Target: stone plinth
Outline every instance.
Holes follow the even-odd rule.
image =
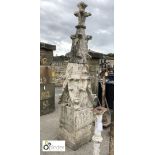
[[[66,145],[72,149],[72,150],[76,150],[82,145],[90,141],[92,136],[92,123],[93,115],[90,108],[86,108],[82,110],[76,111],[72,108],[68,107],[63,107],[62,105],[61,109],[62,115],[63,115],[61,120],[60,121],[60,126],[59,133],[60,139],[62,139],[66,141]]]

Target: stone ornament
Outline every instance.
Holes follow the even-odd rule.
[[[89,57],[88,52],[88,41],[93,37],[85,35],[85,21],[86,17],[90,16],[92,14],[85,12],[85,8],[88,6],[84,3],[82,2],[78,4],[79,11],[74,13],[77,18],[78,16],[78,25],[76,26],[77,30],[75,35],[71,35],[72,43],[72,45],[70,55],[70,60],[67,66],[66,73],[64,77],[65,79],[63,85],[63,90],[62,94],[60,98],[59,104],[61,104],[61,109],[60,120],[59,133],[58,138],[64,140],[65,140],[67,146],[74,150],[76,150],[81,146],[84,144],[89,142],[92,138],[92,133],[93,113],[92,108],[93,110],[93,103],[95,96],[92,92],[91,85],[91,81],[88,69],[89,70],[87,62],[87,58]]]
[[[85,8],[88,6],[83,2],[80,2],[78,5],[79,11],[77,11],[73,14],[78,18],[78,25],[76,27],[77,31],[76,29],[76,33],[75,35],[71,35],[72,43],[72,45],[70,55],[70,62],[75,63],[87,63],[87,58],[90,57],[88,53],[88,40],[92,39],[92,36],[88,35],[85,34],[85,30],[86,28],[85,23],[86,17],[92,16],[91,15],[91,13],[85,12]]]

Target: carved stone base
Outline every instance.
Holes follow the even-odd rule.
[[[90,125],[89,127],[85,127],[84,129],[77,132],[77,133],[73,131],[74,132],[69,132],[65,129],[63,127],[59,129],[59,135],[58,139],[65,140],[66,146],[67,146],[73,150],[74,150],[74,151],[78,149],[84,144],[89,143],[87,142],[91,141],[92,135],[92,131],[91,133]],[[81,135],[80,137],[76,137],[76,134],[80,134]]]
[[[93,113],[91,110],[91,108],[87,108],[76,111],[72,108],[67,106],[63,107],[63,105],[61,108],[63,117],[60,117],[60,125],[58,139],[65,140],[67,146],[73,150],[77,150],[79,148],[84,144],[89,142],[90,140],[91,142],[92,134],[92,129]]]
[[[91,82],[88,70],[88,66],[87,64],[83,64],[69,63],[67,67],[64,84],[63,85],[63,91],[59,102],[61,105],[60,125],[59,130],[59,139],[65,140],[67,146],[74,150],[76,150],[82,145],[90,141],[92,137],[92,131],[91,133],[93,118],[93,110],[92,112],[93,107],[94,95],[92,94],[91,87]]]

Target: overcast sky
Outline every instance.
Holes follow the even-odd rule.
[[[41,0],[40,3],[40,14],[41,12],[40,19],[40,30],[41,36],[40,40],[44,42],[56,45],[56,51],[54,51],[54,55],[63,55],[68,52],[70,52],[71,46],[72,41],[71,43],[70,35],[75,34],[76,30],[75,27],[77,24],[77,17],[74,16],[73,13],[78,10],[77,5],[77,3],[81,1],[82,0]],[[114,41],[114,7],[113,0],[83,0],[88,6],[86,9],[86,11],[91,13],[92,15],[93,16],[89,16],[86,20],[86,34],[88,35],[92,35],[92,40],[89,41],[88,44],[89,49],[93,50],[97,52],[106,53],[113,53],[114,51],[114,45],[113,47]]]

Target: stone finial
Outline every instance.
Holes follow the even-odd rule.
[[[80,12],[85,10],[85,9],[87,6],[88,5],[83,2],[79,2],[81,3],[77,3],[79,4],[77,5],[79,9]]]
[[[83,26],[83,28],[85,28],[84,24],[85,25],[86,16],[87,17],[91,16],[91,13],[87,12],[85,12],[85,8],[88,6],[83,2],[81,2],[77,5],[78,7],[80,9],[73,14],[77,17],[78,17],[78,26],[77,24],[76,28],[79,28],[79,26]]]
[[[77,17],[78,17],[78,25],[75,26],[77,30],[76,29],[76,33],[75,35],[71,35],[72,43],[71,51],[70,56],[70,62],[75,63],[87,63],[87,59],[89,55],[88,52],[88,39],[89,41],[92,37],[88,35],[85,34],[85,28],[86,30],[85,21],[88,16],[91,16],[91,13],[85,12],[85,8],[88,6],[83,2],[81,2],[77,5],[78,7],[80,9],[73,14]]]

